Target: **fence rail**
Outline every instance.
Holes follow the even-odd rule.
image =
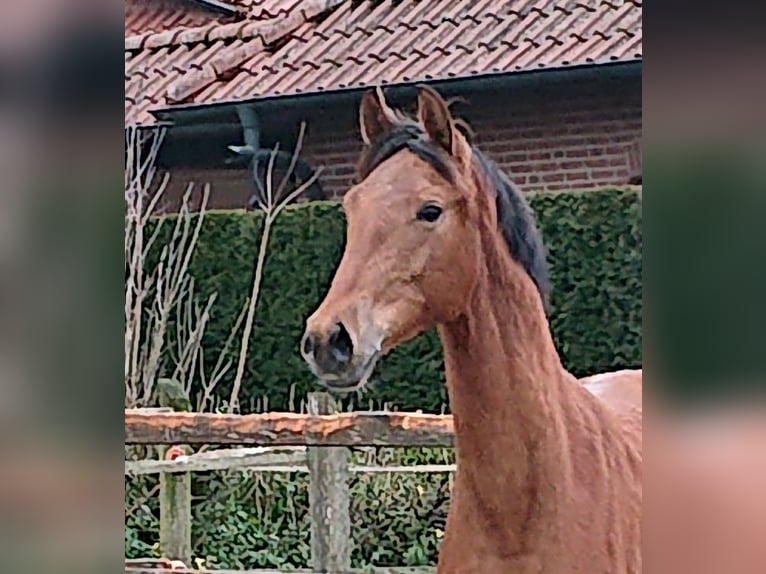
[[[320,415],[289,413],[268,413],[244,415],[180,412],[148,412],[141,410],[125,410],[125,443],[136,445],[166,445],[189,444],[283,446],[454,446],[453,416],[416,413],[386,412],[361,412]]]
[[[266,468],[279,469],[305,465],[307,460],[306,447],[246,447],[215,450],[180,456],[172,460],[147,460],[125,461],[125,475],[141,475],[162,473],[195,472],[200,472],[241,468],[255,468],[260,471]]]
[[[160,508],[160,547],[166,557],[188,564],[191,557],[191,490],[190,473],[238,468],[277,472],[295,471],[309,473],[309,501],[311,520],[311,562],[308,569],[296,570],[257,569],[253,570],[171,570],[143,561],[126,561],[126,574],[190,573],[231,574],[275,574],[320,572],[338,574],[433,574],[434,567],[381,567],[354,569],[350,567],[349,475],[353,472],[454,472],[455,465],[387,466],[355,466],[350,464],[350,447],[454,446],[454,423],[451,415],[433,415],[420,413],[378,412],[333,413],[337,407],[327,393],[310,393],[308,414],[272,413],[245,415],[169,412],[165,409],[130,409],[125,411],[125,445],[227,445],[240,447],[201,452],[168,460],[125,461],[125,475],[159,474],[161,481]]]
[[[181,456],[171,460],[156,460],[150,459],[125,461],[125,475],[132,476],[166,473],[201,472],[240,469],[249,469],[259,472],[293,472],[306,473],[310,472],[306,447],[238,447],[197,453]],[[425,464],[423,465],[349,465],[349,472],[353,474],[376,473],[430,473],[453,472],[457,469],[455,464]]]

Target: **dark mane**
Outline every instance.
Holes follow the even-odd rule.
[[[550,291],[546,251],[542,236],[537,226],[534,214],[521,192],[500,168],[480,151],[472,146],[473,155],[495,190],[499,226],[514,259],[522,265],[536,285],[541,295],[545,309],[548,310]]]
[[[550,288],[545,248],[532,211],[520,191],[500,169],[500,168],[473,145],[471,147],[477,168],[481,170],[495,191],[499,226],[512,256],[527,272],[540,292],[546,312],[548,311]],[[456,175],[452,162],[448,155],[431,142],[418,123],[402,117],[401,123],[365,147],[357,165],[357,180],[362,181],[384,161],[403,149],[408,149],[425,161],[450,183],[454,183]]]
[[[416,123],[403,118],[402,123],[372,142],[363,150],[357,166],[357,181],[362,181],[384,161],[405,148],[413,152],[430,165],[443,177],[451,183],[455,183],[455,175],[450,160],[444,152],[439,149],[429,141],[421,127]]]

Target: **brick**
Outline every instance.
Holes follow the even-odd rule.
[[[593,170],[591,173],[591,178],[599,180],[597,179],[609,180],[614,179],[616,174],[614,170]]]
[[[588,145],[593,146],[598,146],[604,148],[609,145],[613,144],[613,140],[611,136],[604,135],[600,133],[590,135],[587,139]]]
[[[530,173],[538,171],[529,164],[519,164],[511,167],[509,171],[513,174],[516,173],[522,173],[520,174]]]
[[[525,130],[517,133],[517,137],[525,139],[537,139],[545,137],[547,134],[541,129],[531,129],[529,130]]]
[[[477,147],[488,153],[493,153],[498,155],[519,150],[525,149],[517,143],[515,145],[511,142],[507,140],[492,140],[494,141],[485,142]]]
[[[541,176],[542,181],[546,183],[558,182],[562,182],[566,179],[563,173],[548,173],[550,174],[545,174]]]
[[[562,190],[566,190],[571,188],[571,185],[567,183],[552,183],[544,186],[546,189],[552,191]]]
[[[625,143],[631,143],[641,136],[641,131],[631,131],[612,135],[611,140],[612,142]]]
[[[568,158],[586,158],[588,155],[588,151],[585,149],[580,149],[574,148],[576,149],[570,149],[566,150],[565,155]]]
[[[513,153],[508,153],[502,154],[498,156],[498,162],[505,163],[514,163],[525,162],[528,158],[528,154],[519,152],[515,152]]]
[[[617,155],[627,153],[627,147],[623,145],[610,145],[605,148],[605,152],[608,154]]]
[[[627,161],[627,157],[622,156],[624,157],[613,157],[609,159],[608,164],[611,166],[625,166]]]
[[[569,125],[565,133],[576,135],[586,135],[594,132],[594,129],[590,125],[586,124],[575,124],[573,125]]]
[[[565,174],[566,181],[570,181],[587,180],[588,178],[588,172],[584,171],[578,171],[576,172],[570,172]]]
[[[581,147],[585,146],[589,144],[589,139],[582,137],[574,137],[568,136],[566,137],[556,138],[555,142],[558,148],[564,148]]]

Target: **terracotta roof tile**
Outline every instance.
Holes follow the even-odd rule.
[[[233,21],[232,17],[219,14],[187,0],[153,0],[149,2],[142,0],[125,0],[125,35],[136,35],[148,32],[159,32],[181,27],[191,27],[204,25],[212,23],[223,23]]]
[[[183,4],[178,0],[161,0],[156,19],[178,25],[141,28],[141,33],[126,38],[126,123],[152,123],[150,110],[180,102],[204,103],[377,84],[457,77],[487,73],[636,59],[642,58],[642,2],[635,0],[518,0],[500,4],[493,0],[457,0],[447,3],[437,0],[228,0],[248,15],[243,21],[222,21],[218,15],[206,20],[188,6],[182,15],[168,13],[168,7]],[[153,1],[130,0],[147,21]]]

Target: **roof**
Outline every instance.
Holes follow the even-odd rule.
[[[125,4],[125,30],[126,36],[132,36],[137,34],[163,31],[183,27],[196,27],[212,24],[230,23],[246,17],[246,13],[240,17],[225,14],[206,5],[188,0],[161,0],[143,1],[128,0]]]
[[[454,78],[494,72],[510,72],[642,59],[642,0],[517,0],[501,3],[491,0],[330,0],[231,0],[242,12],[241,20],[227,23],[216,13],[208,23],[153,28],[147,20],[148,31],[125,38],[125,89],[126,123],[142,124],[155,122],[150,111],[177,104],[210,103],[322,91],[341,88]],[[166,21],[173,19],[160,9],[156,19]],[[132,0],[144,4],[151,0]]]

